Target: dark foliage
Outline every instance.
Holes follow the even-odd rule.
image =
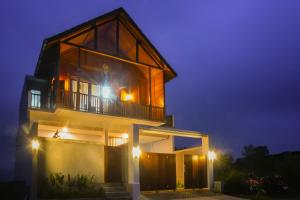
[[[13,181],[11,182],[0,182],[0,199],[7,200],[13,199],[16,200],[29,200],[30,198],[30,190],[28,186],[26,186],[24,182],[20,181]]]
[[[215,163],[215,179],[221,181],[225,184],[223,189],[225,193],[234,194],[248,194],[252,192],[259,193],[265,193],[269,195],[281,195],[287,192],[286,188],[289,188],[289,193],[299,193],[300,189],[299,179],[300,181],[300,152],[286,152],[274,155],[270,155],[267,146],[260,146],[256,147],[252,145],[244,146],[244,149],[242,153],[243,157],[238,159],[234,162],[232,156],[228,154],[223,154],[219,155]],[[256,188],[251,185],[252,184],[256,184]],[[251,186],[253,190],[251,192]]]

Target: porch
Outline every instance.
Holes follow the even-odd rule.
[[[147,126],[148,125],[130,125],[126,132],[117,131],[110,128],[105,130],[75,128],[71,126],[67,128],[53,125],[38,124],[35,129],[36,137],[40,142],[41,145],[35,169],[38,177],[45,176],[50,173],[58,173],[69,174],[74,177],[77,174],[88,174],[93,175],[97,183],[114,183],[118,182],[122,184],[130,194],[134,200],[140,195],[140,191],[157,190],[166,190],[182,188],[210,188],[212,171],[210,164],[206,162],[206,157],[208,150],[208,137],[197,132],[187,131],[171,128]],[[181,137],[190,137],[202,140],[202,146],[191,149],[187,149],[180,151],[174,151],[174,136]],[[192,180],[200,180],[200,182],[187,181]],[[186,167],[189,163],[190,169]]]

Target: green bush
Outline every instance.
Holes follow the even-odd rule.
[[[246,183],[247,178],[247,174],[241,171],[235,170],[237,169],[231,169],[229,173],[224,182],[224,192],[230,194],[243,194],[247,193],[248,189],[248,187]]]
[[[70,174],[64,175],[61,173],[50,173],[49,177],[41,179],[39,182],[39,186],[38,190],[39,194],[39,197],[46,198],[69,198],[78,197],[76,198],[85,197],[104,197],[104,193],[103,189],[95,184],[94,179],[94,175],[90,176],[82,174],[78,174],[72,177]]]

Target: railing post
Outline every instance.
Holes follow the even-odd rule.
[[[91,83],[88,83],[88,111],[91,111],[91,91],[92,93],[91,88]]]

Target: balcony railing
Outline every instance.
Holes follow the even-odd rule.
[[[165,121],[165,112],[164,108],[145,105],[129,102],[107,99],[97,96],[89,95],[76,92],[65,91],[61,93],[61,94],[56,106],[70,109],[80,111],[100,114],[117,116],[135,118],[148,120],[159,121]],[[30,102],[29,107],[37,109],[50,109],[56,107],[49,105],[51,97],[44,98],[39,94],[28,93],[32,96],[29,97]],[[42,99],[46,99],[46,101],[42,101]]]

